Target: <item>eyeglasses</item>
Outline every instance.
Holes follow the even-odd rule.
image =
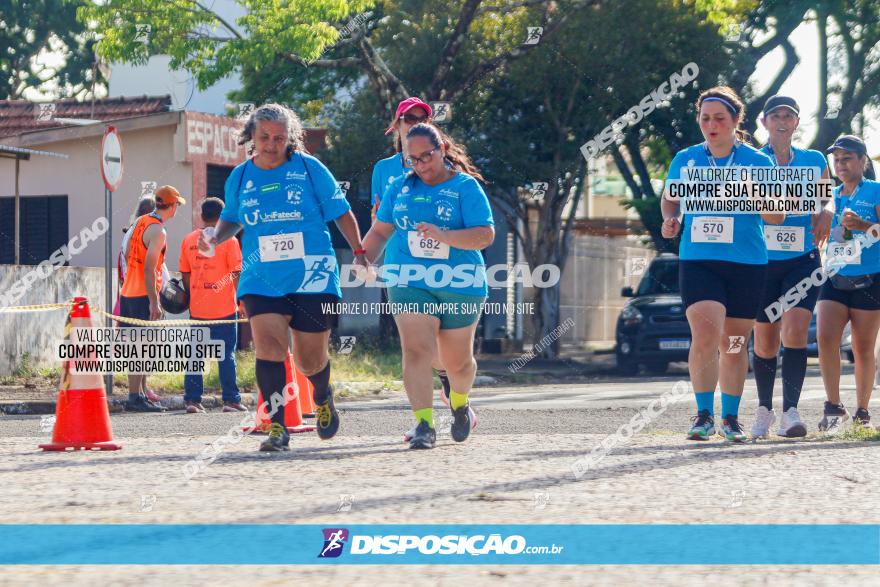
[[[400,117],[403,122],[410,124],[417,124],[426,122],[429,118],[426,116],[419,116],[411,114],[404,114]]]
[[[436,147],[423,155],[419,157],[414,156],[410,156],[405,159],[406,164],[410,167],[414,167],[416,163],[422,164],[423,163],[427,163],[432,157],[434,153],[440,149],[440,147]]]

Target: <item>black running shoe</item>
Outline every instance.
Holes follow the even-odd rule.
[[[289,451],[289,441],[290,437],[286,428],[274,421],[270,426],[268,438],[261,443],[259,451],[264,452],[272,452]]]
[[[416,428],[413,436],[410,441],[410,449],[427,449],[434,448],[436,437],[435,429],[430,426],[425,420],[419,422],[418,426]]]
[[[323,403],[317,404],[315,413],[316,423],[316,429],[319,437],[324,440],[330,439],[337,433],[340,422],[339,414],[335,408],[332,386],[328,388],[328,399]]]
[[[472,428],[471,417],[472,412],[468,404],[452,411],[453,419],[451,427],[451,435],[454,441],[459,442],[465,441],[468,437]]]
[[[847,421],[850,417],[843,404],[834,404],[825,400],[823,417],[818,426],[818,430],[834,434],[840,432],[841,428]]]
[[[165,412],[166,408],[149,400],[143,394],[139,394],[135,400],[129,399],[124,406],[125,411],[146,413],[150,412],[154,413],[161,412]]]
[[[862,408],[858,408],[853,417],[854,424],[864,427],[872,429],[874,428],[870,421],[870,415],[867,409]]]

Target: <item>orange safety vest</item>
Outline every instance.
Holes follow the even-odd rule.
[[[127,271],[121,292],[121,296],[129,298],[147,296],[144,274],[144,268],[147,251],[143,238],[146,229],[155,224],[162,224],[162,219],[152,213],[139,218],[132,230],[134,231],[129,241],[127,258]],[[157,293],[162,288],[162,267],[167,246],[167,244],[160,253],[156,269],[156,281]]]

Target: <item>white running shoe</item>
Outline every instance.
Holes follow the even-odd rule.
[[[792,438],[799,437],[805,437],[807,433],[806,427],[800,417],[796,407],[791,407],[782,414],[778,431],[779,436]]]
[[[753,439],[763,438],[764,439],[769,438],[770,429],[775,420],[775,414],[773,410],[769,410],[763,406],[759,406],[756,413],[756,418],[751,429],[751,435]]]
[[[409,431],[405,433],[404,438],[404,442],[408,444],[415,435],[418,425],[419,421],[416,421],[416,422],[413,426]]]

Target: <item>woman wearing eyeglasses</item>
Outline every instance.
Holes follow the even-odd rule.
[[[398,104],[394,118],[385,132],[385,136],[393,134],[394,138],[395,154],[379,161],[374,166],[372,176],[371,189],[373,205],[371,213],[371,222],[375,222],[378,208],[383,194],[390,184],[407,173],[411,169],[406,165],[407,149],[406,135],[414,125],[424,123],[432,124],[433,111],[431,106],[416,97],[409,97]],[[447,374],[437,357],[432,363],[442,387],[441,399],[448,407],[449,403],[450,386]],[[415,431],[415,426],[403,435],[405,442],[409,442]],[[471,411],[472,426],[476,426],[476,415]],[[388,300],[383,296],[383,302]]]
[[[433,125],[417,123],[406,134],[408,148],[407,165],[414,170],[392,182],[382,197],[376,221],[364,240],[368,260],[374,261],[385,251],[383,278],[388,284],[389,299],[401,339],[404,385],[417,421],[410,443],[412,449],[433,448],[436,438],[433,415],[431,365],[437,355],[446,368],[451,388],[449,401],[453,417],[451,436],[457,443],[466,440],[472,427],[468,398],[476,372],[473,343],[481,306],[488,294],[484,261],[480,252],[494,241],[494,221],[488,199],[478,181],[483,179],[463,149]]]

